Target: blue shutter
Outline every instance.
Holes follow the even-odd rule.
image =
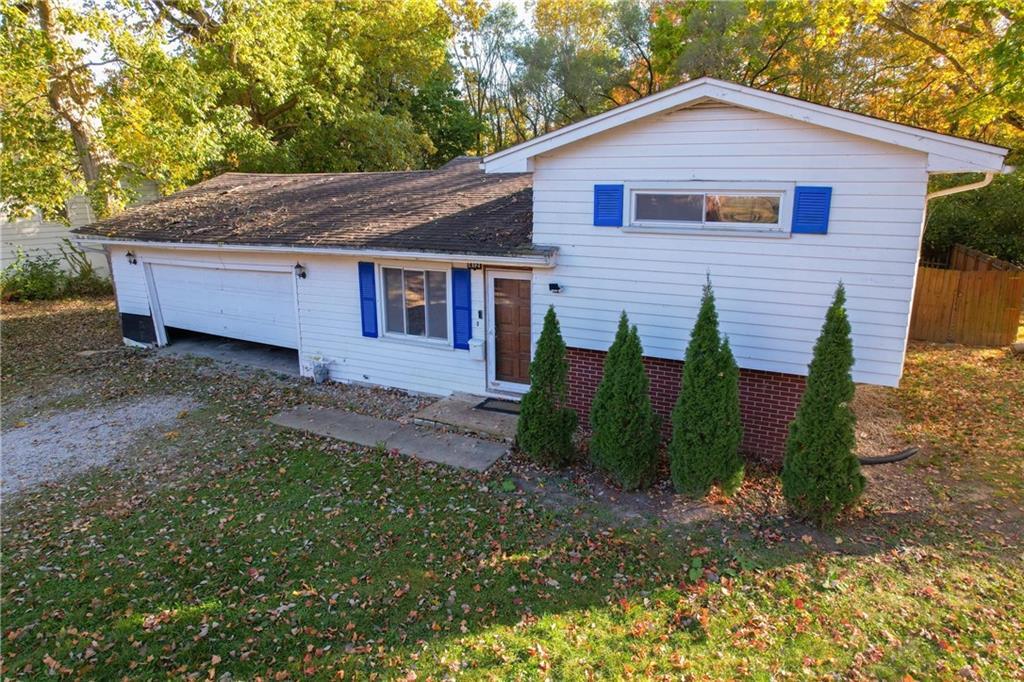
[[[594,185],[594,226],[622,227],[623,223],[623,200],[624,188],[623,185]]]
[[[469,341],[472,337],[471,275],[469,269],[461,268],[452,268],[452,304],[454,347],[459,349],[469,350]]]
[[[827,234],[830,209],[831,187],[796,186],[795,190],[792,225],[792,233]]]
[[[375,277],[375,271],[374,264],[369,262],[359,262],[358,266],[360,303],[362,323],[362,336],[376,338],[378,334]]]

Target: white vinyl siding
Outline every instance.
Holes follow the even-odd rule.
[[[0,214],[0,262],[4,268],[16,259],[19,247],[27,256],[44,255],[58,259],[65,270],[68,266],[62,257],[61,246],[72,237],[70,230],[94,222],[96,218],[85,195],[76,195],[68,199],[65,208],[69,225],[44,220],[38,213],[26,218],[10,219]],[[86,255],[98,274],[106,276],[109,270],[105,254],[96,247],[86,251]],[[139,188],[138,204],[158,198],[159,192],[155,183],[146,180]]]
[[[314,357],[328,362],[332,380],[385,386],[431,394],[444,395],[454,392],[482,393],[486,391],[486,373],[483,359],[470,359],[470,351],[452,348],[451,344],[433,343],[395,337],[370,338],[362,336],[358,278],[358,258],[332,255],[270,254],[174,249],[144,246],[132,249],[139,259],[138,266],[127,265],[124,247],[113,247],[112,255],[119,310],[149,315],[143,264],[149,259],[165,262],[172,259],[182,264],[219,263],[294,266],[297,260],[306,267],[307,278],[294,280],[297,286],[300,365],[303,375],[309,376]],[[483,310],[483,270],[474,270],[472,274],[473,338],[484,338],[483,318],[477,312]],[[409,261],[397,265],[414,270],[450,271],[451,263]],[[383,305],[382,296],[378,293],[378,307]],[[445,317],[452,315],[449,306]]]
[[[534,243],[560,247],[556,268],[535,271],[533,291],[534,326],[538,329],[549,303],[555,305],[567,345],[605,351],[612,341],[619,312],[624,308],[641,332],[645,355],[682,360],[708,271],[714,285],[720,321],[741,367],[805,375],[813,347],[837,281],[846,283],[856,362],[853,377],[858,381],[895,386],[901,374],[927,185],[926,155],[777,116],[729,106],[702,106],[670,113],[618,128],[534,159]],[[691,182],[710,187],[717,183],[779,183],[833,187],[828,235],[795,234],[774,240],[752,235],[666,234],[593,226],[594,184],[623,183],[628,188]],[[556,282],[565,289],[561,294],[550,293],[548,284]],[[788,234],[788,215],[780,221]]]
[[[109,255],[117,302],[118,312],[146,316],[151,315],[148,290],[143,267],[137,263],[133,265],[129,263],[126,254],[132,250],[122,247],[110,247]]]
[[[66,209],[69,220],[69,225],[44,220],[38,213],[26,218],[10,219],[0,216],[0,252],[2,256],[2,267],[6,267],[15,261],[20,249],[28,257],[44,256],[57,259],[65,271],[69,267],[64,259],[61,248],[72,236],[69,229],[93,222],[94,218],[87,199],[83,196],[74,196],[67,201]],[[108,274],[107,260],[102,253],[86,252],[87,257],[97,272],[104,276]]]

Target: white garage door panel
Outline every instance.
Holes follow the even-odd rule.
[[[294,293],[292,288],[291,273],[152,264],[151,268],[164,325],[228,337],[292,348],[298,348]]]

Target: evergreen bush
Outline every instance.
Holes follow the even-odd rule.
[[[603,375],[590,414],[592,433],[590,444],[590,455],[594,464],[608,473],[623,489],[630,490],[648,485],[653,480],[656,469],[659,437],[659,420],[652,407],[649,391],[649,382],[643,363],[643,351],[636,325],[630,328],[626,314],[623,310],[615,339],[605,359]]]
[[[685,355],[681,390],[672,414],[673,434],[669,452],[672,480],[677,491],[695,496],[704,496],[716,482],[727,495],[733,492],[742,484],[744,465],[739,449],[742,439],[739,396],[739,371],[727,340],[720,337],[713,292],[709,278],[703,289],[701,305]]]
[[[86,253],[65,239],[60,248],[63,258],[66,262],[70,273],[66,283],[65,294],[69,296],[96,296],[109,295],[113,293],[113,284],[111,279],[100,275],[96,270]]]
[[[566,406],[568,373],[569,367],[564,343],[553,306],[548,309],[530,368],[531,389],[522,397],[517,428],[517,446],[535,461],[552,466],[561,466],[573,459],[574,451],[572,440],[577,424],[577,416],[574,410]]]
[[[627,337],[629,329],[627,317],[624,310],[620,317],[615,338],[604,359],[602,379],[593,398],[589,415],[592,434],[590,446],[590,456],[595,465],[603,468],[602,453],[601,448],[594,449],[595,438],[598,432],[597,425],[608,421],[607,416],[613,396],[613,382],[609,379],[617,372],[618,360]]]
[[[85,252],[65,240],[59,247],[62,259],[44,252],[29,256],[19,247],[15,260],[0,272],[0,299],[5,301],[26,300],[50,300],[71,296],[90,296],[109,295],[114,291],[111,280],[98,274]],[[61,260],[66,261],[67,267],[62,267]]]
[[[30,300],[46,300],[57,299],[63,295],[67,286],[68,276],[62,269],[58,259],[43,253],[29,257],[19,247],[15,260],[0,272],[0,297],[5,301]]]
[[[841,282],[837,288],[819,337],[815,345],[804,394],[794,420],[790,425],[784,458],[782,476],[783,494],[797,515],[819,524],[830,523],[859,499],[865,484],[855,452],[855,416],[850,406],[855,390],[851,370],[854,360],[850,326],[845,309],[845,291]]]

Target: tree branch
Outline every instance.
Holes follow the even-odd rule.
[[[952,55],[948,50],[933,40],[893,19],[880,13],[879,19],[882,23],[928,47],[948,61],[951,66],[962,76],[975,91],[982,93],[983,89],[957,58]]]

